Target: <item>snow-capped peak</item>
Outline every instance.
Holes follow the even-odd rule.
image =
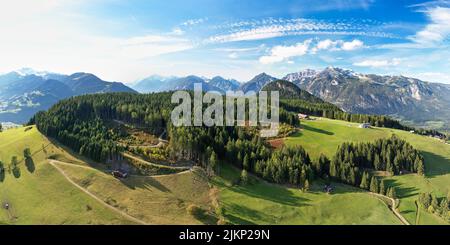
[[[319,73],[315,70],[311,69],[305,69],[305,70],[298,72],[287,74],[284,78],[284,80],[291,81],[291,82],[301,80],[305,78],[310,78],[315,76]]]
[[[37,71],[31,68],[26,67],[16,70],[15,72],[22,76],[32,75],[41,76],[39,77],[44,77],[48,75],[50,73],[46,71]]]

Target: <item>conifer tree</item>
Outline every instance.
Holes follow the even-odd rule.
[[[305,192],[308,192],[310,187],[310,185],[308,179],[306,179],[304,183],[304,187],[303,188]]]
[[[385,182],[382,178],[380,181],[379,192],[379,194],[384,195],[386,194],[385,186]]]
[[[435,195],[432,195],[432,197],[431,206],[432,206],[434,210],[438,209],[439,205],[438,201]]]
[[[248,174],[246,170],[244,168],[241,172],[240,179],[242,184],[244,184],[244,185],[248,183]]]
[[[243,168],[247,170],[251,169],[250,168],[249,158],[247,154],[246,154],[243,160]]]
[[[365,171],[364,170],[362,177],[360,185],[360,188],[364,189],[368,189],[369,187],[369,182],[368,177],[369,179],[368,173]]]
[[[372,176],[370,183],[370,190],[371,192],[378,193],[379,189],[378,183],[378,179],[374,176]]]

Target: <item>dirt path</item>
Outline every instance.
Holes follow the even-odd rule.
[[[89,170],[98,171],[108,174],[110,174],[110,171],[97,169],[89,166],[82,165],[69,163],[56,160],[50,160],[54,163],[55,163],[68,166],[81,168]],[[128,175],[132,177],[149,178],[158,178],[176,175],[191,173],[192,169],[187,169],[189,170],[179,172],[177,173],[170,174],[152,175],[140,175],[130,174]]]
[[[420,208],[417,202],[418,201],[415,201],[416,209],[416,217],[415,224],[418,225],[420,220]]]
[[[61,168],[57,166],[58,164],[63,162],[53,160],[49,160],[49,164],[51,165],[61,173],[66,179],[68,181],[74,186],[94,199],[100,203],[104,206],[119,214],[128,219],[136,223],[146,225],[147,223],[130,215],[123,211],[117,208],[112,206],[105,202],[101,199],[73,181]],[[72,163],[72,166],[76,166],[84,168],[90,168],[90,167],[79,165],[73,165]],[[65,164],[70,164],[68,163],[62,163]]]
[[[162,168],[169,168],[181,170],[189,170],[192,168],[190,167],[169,166],[160,164],[152,163],[135,156],[125,152],[123,152],[122,155],[124,156],[140,162],[149,165],[151,165]]]
[[[396,207],[396,203],[395,199],[389,197],[384,195],[382,195],[378,193],[368,192],[372,195],[380,197],[389,199],[391,202],[390,210],[391,208],[391,210],[404,225],[410,225],[410,223],[397,211]]]

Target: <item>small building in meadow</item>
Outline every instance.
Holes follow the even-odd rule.
[[[370,123],[363,123],[359,125],[359,128],[370,128],[371,124],[370,126]]]
[[[309,119],[309,116],[306,114],[299,113],[298,116],[299,119]]]

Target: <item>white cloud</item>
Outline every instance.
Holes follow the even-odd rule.
[[[208,20],[207,18],[199,18],[197,19],[193,19],[187,20],[180,25],[184,26],[191,26],[200,24]]]
[[[351,51],[363,47],[364,43],[361,41],[356,39],[348,42],[341,40],[335,40],[335,41],[328,39],[320,41],[313,45],[313,39],[308,39],[301,43],[297,43],[291,46],[280,46],[282,45],[274,46],[270,51],[270,55],[263,56],[259,58],[260,63],[264,64],[268,64],[280,62],[287,60],[292,57],[296,57],[306,55],[307,53],[314,54],[321,50],[336,51]]]
[[[232,59],[234,59],[238,58],[238,56],[236,52],[233,52],[229,54],[228,57]]]
[[[336,47],[338,43],[338,41],[333,41],[329,39],[324,40],[319,42],[318,43],[316,47],[318,50],[325,50],[329,49],[336,48]]]
[[[446,7],[435,7],[427,9],[422,11],[427,15],[431,22],[413,36],[409,38],[415,42],[422,44],[429,45],[435,44],[443,41],[450,36],[450,8]]]
[[[357,39],[348,42],[341,40],[335,40],[335,41],[328,39],[324,39],[326,40],[319,41],[316,46],[311,49],[311,53],[315,53],[320,50],[338,51],[342,50],[346,51],[350,51],[358,49],[364,47],[364,43],[361,41]]]
[[[179,27],[175,27],[174,29],[173,27],[171,34],[178,35],[182,35],[186,32],[184,31],[180,28]]]
[[[185,50],[190,49],[194,47],[192,43],[188,40],[183,38],[174,37],[169,35],[145,35],[147,36],[134,37],[122,40],[121,39],[116,51],[121,51],[123,56],[133,59],[139,59],[161,55]]]
[[[356,39],[350,42],[343,42],[341,48],[341,49],[345,51],[349,51],[361,48],[364,46],[363,42],[359,40]]]
[[[377,68],[384,67],[396,66],[400,64],[401,63],[401,59],[397,58],[394,58],[389,60],[385,59],[379,59],[373,60],[371,59],[353,63],[354,66],[367,67]]]
[[[266,27],[261,27],[263,28],[258,28],[246,31],[243,31],[225,35],[221,35],[215,36],[209,38],[208,42],[217,42],[221,43],[226,42],[243,41],[256,40],[265,39],[283,36],[283,33],[278,30],[278,28]]]
[[[298,43],[294,45],[290,46],[276,46],[271,49],[270,54],[270,55],[260,57],[259,61],[263,64],[267,64],[280,62],[285,60],[291,57],[301,56],[305,55],[308,51],[310,44],[313,40],[309,39],[307,40],[306,40],[302,43]]]

